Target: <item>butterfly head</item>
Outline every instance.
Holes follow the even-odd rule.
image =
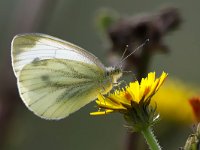
[[[122,68],[119,66],[115,67],[110,67],[106,69],[106,76],[108,76],[112,78],[112,82],[115,83],[117,83],[117,81],[122,75]]]

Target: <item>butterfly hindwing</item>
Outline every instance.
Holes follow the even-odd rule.
[[[101,86],[98,82],[102,77],[103,73],[100,69],[93,65],[79,62],[71,60],[57,59],[51,59],[49,60],[44,60],[33,62],[25,66],[21,71],[19,76],[18,85],[20,90],[20,94],[23,100],[29,109],[39,116],[48,119],[59,119],[67,116],[71,113],[79,109],[88,103],[95,99],[101,88]]]

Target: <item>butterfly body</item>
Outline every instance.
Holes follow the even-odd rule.
[[[29,109],[39,116],[46,119],[61,119],[76,111],[90,102],[96,99],[98,94],[105,94],[111,90],[113,86],[121,76],[122,72],[120,68],[115,68],[111,67],[107,68],[101,63],[97,57],[83,49],[73,44],[54,37],[43,34],[31,33],[33,34],[24,34],[15,36],[12,42],[12,63],[15,74],[17,78],[17,83],[20,95],[23,101]]]

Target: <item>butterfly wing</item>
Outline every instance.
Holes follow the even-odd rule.
[[[18,82],[18,86],[21,97],[27,107],[31,110],[37,115],[43,118],[50,119],[60,119],[65,117],[79,109],[96,98],[101,88],[99,81],[102,80],[105,71],[103,66],[99,60],[95,56],[84,50],[72,44],[46,35],[36,34],[28,34],[26,35],[17,36],[12,43],[12,56],[13,66]]]
[[[47,35],[38,33],[31,33],[29,34],[23,34],[15,36],[12,42],[11,48],[12,64],[16,77],[17,75],[18,77],[19,73],[25,65],[30,63],[34,61],[37,61],[47,59],[66,59],[79,61],[95,65],[100,68],[104,70],[105,70],[105,66],[101,63],[97,57],[85,50],[73,44],[52,36]]]

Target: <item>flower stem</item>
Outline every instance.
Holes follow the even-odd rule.
[[[151,127],[147,127],[149,128],[146,128],[141,131],[146,140],[148,144],[150,149],[153,150],[161,150],[161,148],[155,136],[154,135],[152,130]]]

